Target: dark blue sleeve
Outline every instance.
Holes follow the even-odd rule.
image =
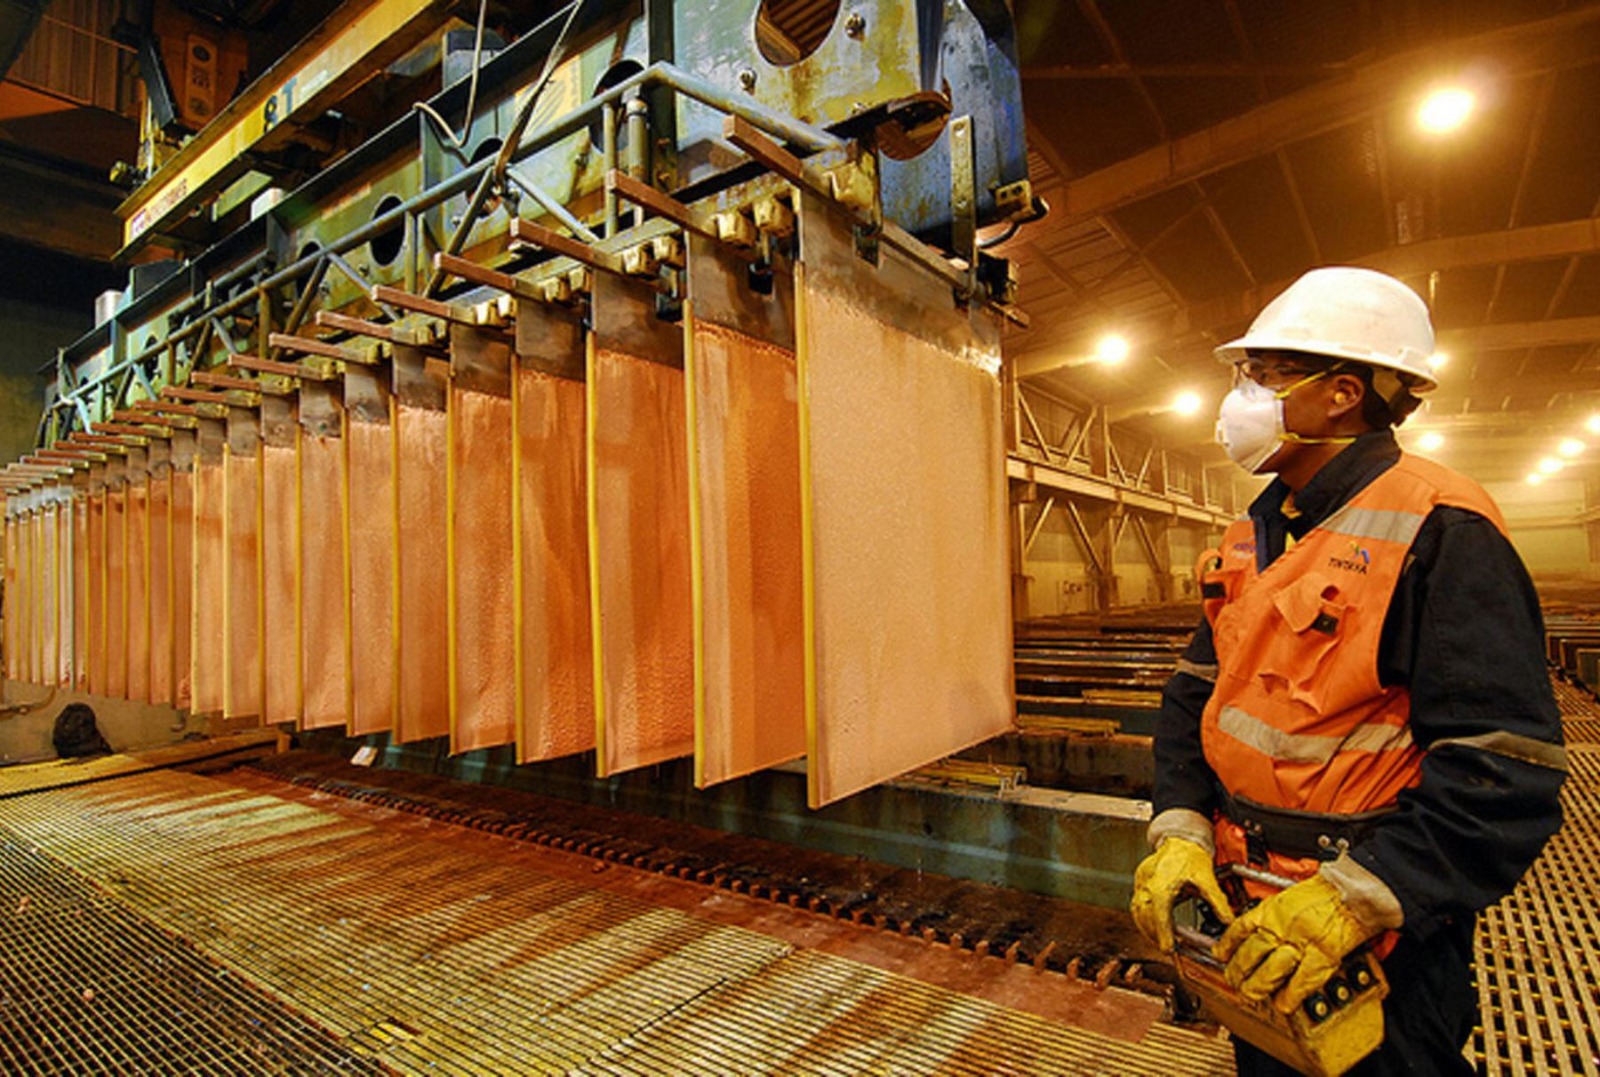
[[[1385,624],[1379,670],[1384,683],[1410,686],[1412,736],[1425,753],[1420,784],[1399,796],[1399,809],[1351,854],[1392,888],[1404,910],[1407,929],[1424,935],[1444,917],[1469,917],[1510,891],[1561,823],[1558,792],[1566,773],[1559,767],[1528,761],[1512,739],[1499,750],[1448,742],[1499,733],[1529,740],[1531,749],[1561,744],[1560,720],[1544,659],[1542,616],[1532,582],[1511,543],[1486,518],[1460,508],[1440,507],[1429,515],[1412,549],[1414,561],[1401,580]]]
[[[1200,732],[1202,714],[1212,692],[1217,662],[1209,623],[1202,619],[1184,652],[1180,669],[1165,686],[1154,735],[1155,777],[1152,807],[1156,814],[1171,808],[1188,808],[1209,815],[1216,806],[1216,778],[1203,757]]]

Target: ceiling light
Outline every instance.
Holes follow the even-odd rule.
[[[1443,435],[1436,431],[1428,431],[1420,436],[1418,440],[1418,446],[1421,451],[1428,452],[1436,451],[1444,445],[1445,439]]]
[[[1539,472],[1536,471],[1529,474],[1526,478],[1527,485],[1539,485],[1545,480],[1545,476]]]
[[[1174,399],[1171,406],[1172,411],[1183,416],[1191,416],[1199,412],[1202,406],[1201,397],[1197,393],[1190,391],[1182,391]]]
[[[1476,99],[1471,92],[1461,87],[1446,87],[1435,90],[1424,99],[1417,112],[1418,123],[1424,132],[1431,134],[1445,134],[1459,129],[1466,121],[1474,109]]]
[[[1554,457],[1545,457],[1540,460],[1537,466],[1539,471],[1547,474],[1553,474],[1558,472],[1566,466],[1564,461]]]
[[[1585,424],[1585,428],[1591,433],[1600,435],[1600,414],[1590,416]]]
[[[1432,370],[1438,371],[1444,368],[1447,364],[1450,358],[1449,353],[1440,351],[1434,353],[1428,358],[1427,363]]]
[[[1559,443],[1557,452],[1562,456],[1571,458],[1580,455],[1586,448],[1585,443],[1575,438],[1566,438]]]
[[[1112,365],[1120,363],[1128,357],[1130,350],[1129,342],[1122,336],[1113,333],[1102,336],[1096,343],[1094,358],[1101,363]]]

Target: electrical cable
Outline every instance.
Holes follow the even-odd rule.
[[[454,133],[445,119],[430,105],[423,101],[414,102],[413,107],[434,122],[443,137],[456,149],[463,149],[466,138],[470,130],[475,111],[487,11],[487,0],[481,0],[477,19],[467,103],[460,135]]]

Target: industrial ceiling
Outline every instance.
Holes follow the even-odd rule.
[[[1431,302],[1445,363],[1428,407],[1407,425],[1446,435],[1435,455],[1485,481],[1518,479],[1600,406],[1600,138],[1600,5],[1540,0],[1497,2],[1322,0],[1314,4],[1240,0],[1018,0],[1018,24],[1034,182],[1052,213],[1000,248],[1018,261],[1031,328],[1012,332],[1006,351],[1033,383],[1070,401],[1105,404],[1112,417],[1150,412],[1184,389],[1202,394],[1199,415],[1137,417],[1170,446],[1202,445],[1226,382],[1209,349],[1241,331],[1257,309],[1303,270],[1319,264],[1361,264],[1395,273]],[[1427,91],[1443,82],[1464,85],[1478,97],[1474,115],[1450,136],[1424,136],[1414,114]],[[1119,332],[1132,344],[1128,359],[1114,368],[1078,362],[1105,332]]]
[[[1365,264],[1397,273],[1431,302],[1447,362],[1428,408],[1407,426],[1446,435],[1437,457],[1485,481],[1517,479],[1600,407],[1600,172],[1600,5],[1543,0],[1317,0],[1015,0],[1034,184],[1052,212],[997,248],[1018,262],[1030,328],[1012,330],[1006,350],[1031,385],[1073,404],[1105,406],[1112,419],[1144,427],[1170,447],[1194,449],[1216,460],[1208,418],[1226,383],[1209,349],[1242,329],[1259,306],[1307,267],[1332,263]],[[0,90],[0,241],[104,258],[115,244],[117,192],[99,179],[111,158],[132,156],[135,134],[125,98],[92,63],[77,92],[43,86],[53,58],[99,34],[97,49],[119,60],[108,34],[117,6],[107,0],[79,0],[47,11]],[[1413,115],[1423,94],[1444,81],[1466,85],[1478,96],[1474,115],[1450,136],[1425,137]],[[311,25],[328,5],[317,0],[269,5],[274,26]],[[1117,367],[1079,362],[1108,331],[1127,337],[1131,354]],[[1199,393],[1204,404],[1194,417],[1158,412],[1182,389]],[[831,0],[793,0],[844,17]]]

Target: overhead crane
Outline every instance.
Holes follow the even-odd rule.
[[[811,843],[920,864],[932,850],[951,872],[1116,905],[1138,853],[1143,804],[1036,790],[997,807],[1015,761],[1060,777],[1059,751],[1032,742],[1103,734],[1063,725],[1086,704],[1030,692],[1028,733],[1017,740],[1008,594],[1012,491],[1053,484],[1055,459],[1007,455],[1006,421],[1018,417],[998,354],[1001,323],[1023,320],[1008,265],[984,251],[979,231],[1040,214],[1029,186],[1009,14],[989,3],[842,7],[822,33],[783,23],[763,0],[560,5],[503,48],[440,51],[449,84],[293,188],[264,188],[287,147],[310,153],[327,109],[439,28],[452,9],[406,0],[345,5],[156,168],[124,203],[125,259],[165,251],[184,260],[146,268],[112,317],[60,355],[36,456],[6,472],[10,593],[28,596],[8,625],[7,670],[15,679],[172,706],[232,724],[278,726],[333,751],[348,737],[381,738],[391,763],[412,767],[445,745],[460,776],[566,788],[626,786],[641,809],[718,816],[751,833],[776,825]],[[1109,790],[1140,791],[1145,697],[1105,709],[1117,671],[1101,663],[1084,713],[1128,717],[1135,742],[1076,754]],[[974,789],[935,836],[917,821],[953,789]],[[1142,511],[1150,497],[1063,471],[1064,479]],[[766,808],[734,812],[747,786],[714,789],[759,773]],[[978,854],[991,827],[1019,835],[1003,859]],[[1092,832],[1101,838],[1093,857],[1060,855]]]

